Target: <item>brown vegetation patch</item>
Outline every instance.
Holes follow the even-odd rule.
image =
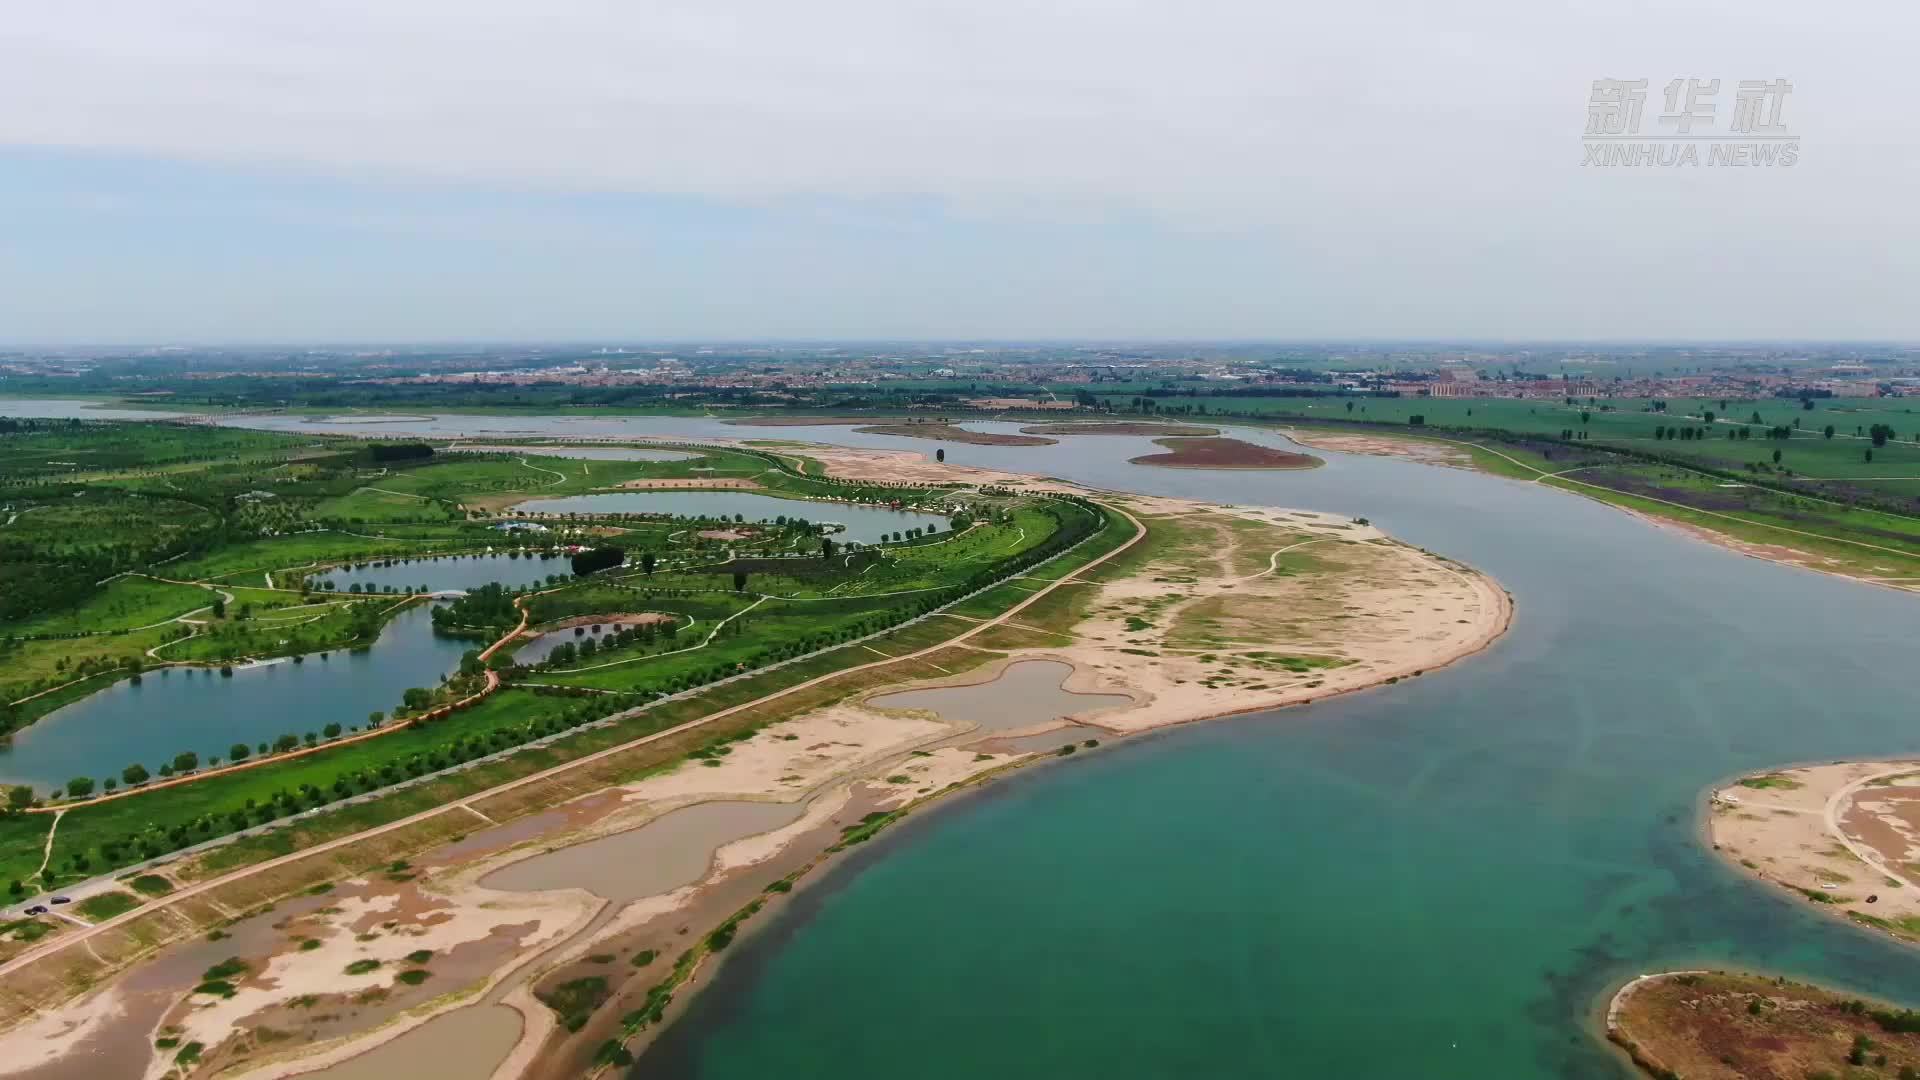
[[[1213,437],[1157,438],[1155,443],[1168,448],[1168,452],[1131,458],[1133,464],[1178,468],[1219,469],[1301,469],[1315,467],[1323,463],[1313,456],[1282,451],[1230,438]]]
[[[1219,429],[1204,426],[1128,421],[1111,422],[1059,423],[1028,426],[1021,428],[1022,433],[1034,435],[1098,435],[1176,437],[1207,437],[1220,435]]]
[[[1683,1076],[1691,1080],[1800,1080],[1807,1077],[1897,1076],[1902,1068],[1920,1068],[1920,1033],[1887,1030],[1880,1018],[1894,1019],[1898,1011],[1804,984],[1752,975],[1698,972],[1657,976],[1631,985],[1616,1001],[1609,1018],[1609,1038],[1626,1048],[1639,1066],[1655,1076]]]

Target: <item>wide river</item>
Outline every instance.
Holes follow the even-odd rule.
[[[1048,473],[1103,488],[1344,512],[1492,573],[1515,595],[1514,632],[1486,654],[1420,680],[1303,708],[1188,727],[1011,779],[888,830],[748,939],[634,1075],[708,1078],[873,1076],[1105,1078],[1170,1076],[1621,1077],[1629,1070],[1589,1033],[1609,986],[1639,971],[1703,964],[1777,969],[1920,1005],[1920,961],[1889,942],[1811,912],[1726,870],[1700,842],[1703,791],[1731,774],[1788,762],[1920,752],[1912,647],[1920,611],[1910,596],[1741,557],[1542,486],[1393,460],[1324,453],[1326,468],[1286,473],[1163,471],[1124,464],[1148,439],[1082,436],[1037,449],[946,445],[948,461]],[[757,431],[698,420],[448,417],[420,425],[432,433],[753,437]],[[824,428],[759,429],[767,437],[932,451],[931,443]],[[289,428],[289,417],[240,421]]]

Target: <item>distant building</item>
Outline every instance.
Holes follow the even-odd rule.
[[[496,530],[506,532],[519,532],[544,533],[549,531],[548,527],[534,522],[512,521],[514,522],[502,522],[491,527]]]

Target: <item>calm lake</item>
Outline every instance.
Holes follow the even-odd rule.
[[[1305,708],[1184,727],[1010,779],[888,830],[729,951],[726,965],[633,1074],[681,1078],[1010,1077],[1306,1076],[1623,1078],[1632,1072],[1590,1034],[1602,994],[1631,974],[1680,966],[1745,966],[1813,978],[1920,1005],[1920,965],[1911,951],[1812,912],[1723,868],[1699,841],[1703,791],[1735,773],[1797,761],[1920,753],[1912,643],[1920,612],[1913,597],[1739,557],[1561,491],[1455,470],[1321,451],[1326,468],[1284,473],[1169,471],[1127,465],[1151,440],[1111,436],[1029,448],[947,445],[948,461],[1056,475],[1104,488],[1363,515],[1400,538],[1479,566],[1514,592],[1515,629],[1490,652],[1443,672]],[[431,417],[433,434],[740,436],[743,430],[704,419]],[[778,438],[933,452],[935,443],[826,428],[779,428]],[[1287,448],[1283,436],[1255,430],[1243,438]],[[270,416],[241,421],[289,429],[299,422]]]
[[[0,782],[29,784],[44,791],[77,776],[106,777],[138,762],[156,776],[159,766],[184,751],[225,758],[233,742],[270,742],[285,732],[301,735],[337,721],[344,729],[365,723],[371,711],[391,712],[409,687],[436,685],[474,642],[434,635],[428,605],[420,602],[398,613],[369,651],[306,655],[300,664],[287,660],[234,669],[232,677],[223,677],[217,669],[175,668],[147,671],[137,685],[126,679],[37,720],[0,745]]]
[[[552,574],[570,575],[570,560],[565,556],[546,556],[542,554],[489,554],[386,560],[340,567],[308,579],[317,585],[329,583],[342,590],[370,585],[377,589],[426,587],[427,591],[471,590],[493,582],[516,587],[542,582]],[[547,535],[535,533],[524,538],[534,543],[544,542]],[[503,533],[502,544],[517,542],[523,538]]]
[[[531,500],[513,505],[509,512],[568,514],[646,513],[731,518],[740,515],[748,522],[799,517],[812,522],[835,522],[846,526],[845,531],[833,534],[835,539],[867,543],[878,542],[884,535],[933,525],[945,530],[947,519],[938,515],[855,504],[791,499],[738,491],[675,491],[601,493]]]

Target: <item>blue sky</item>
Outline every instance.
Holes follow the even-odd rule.
[[[295,9],[211,0],[184,9],[129,0],[72,0],[0,26],[0,90],[17,106],[0,114],[0,340],[50,342],[829,337],[1920,338],[1920,212],[1911,196],[1920,174],[1902,55],[1920,20],[1907,5],[1854,3],[1845,19],[1780,0],[1688,4],[1374,0],[1332,7],[1205,0],[1188,3],[820,0],[819,4],[474,0],[324,0]],[[1794,169],[1583,168],[1580,137],[1593,78],[1647,77],[1649,126],[1668,77],[1687,75],[1735,79],[1791,77],[1787,117],[1806,142]]]

